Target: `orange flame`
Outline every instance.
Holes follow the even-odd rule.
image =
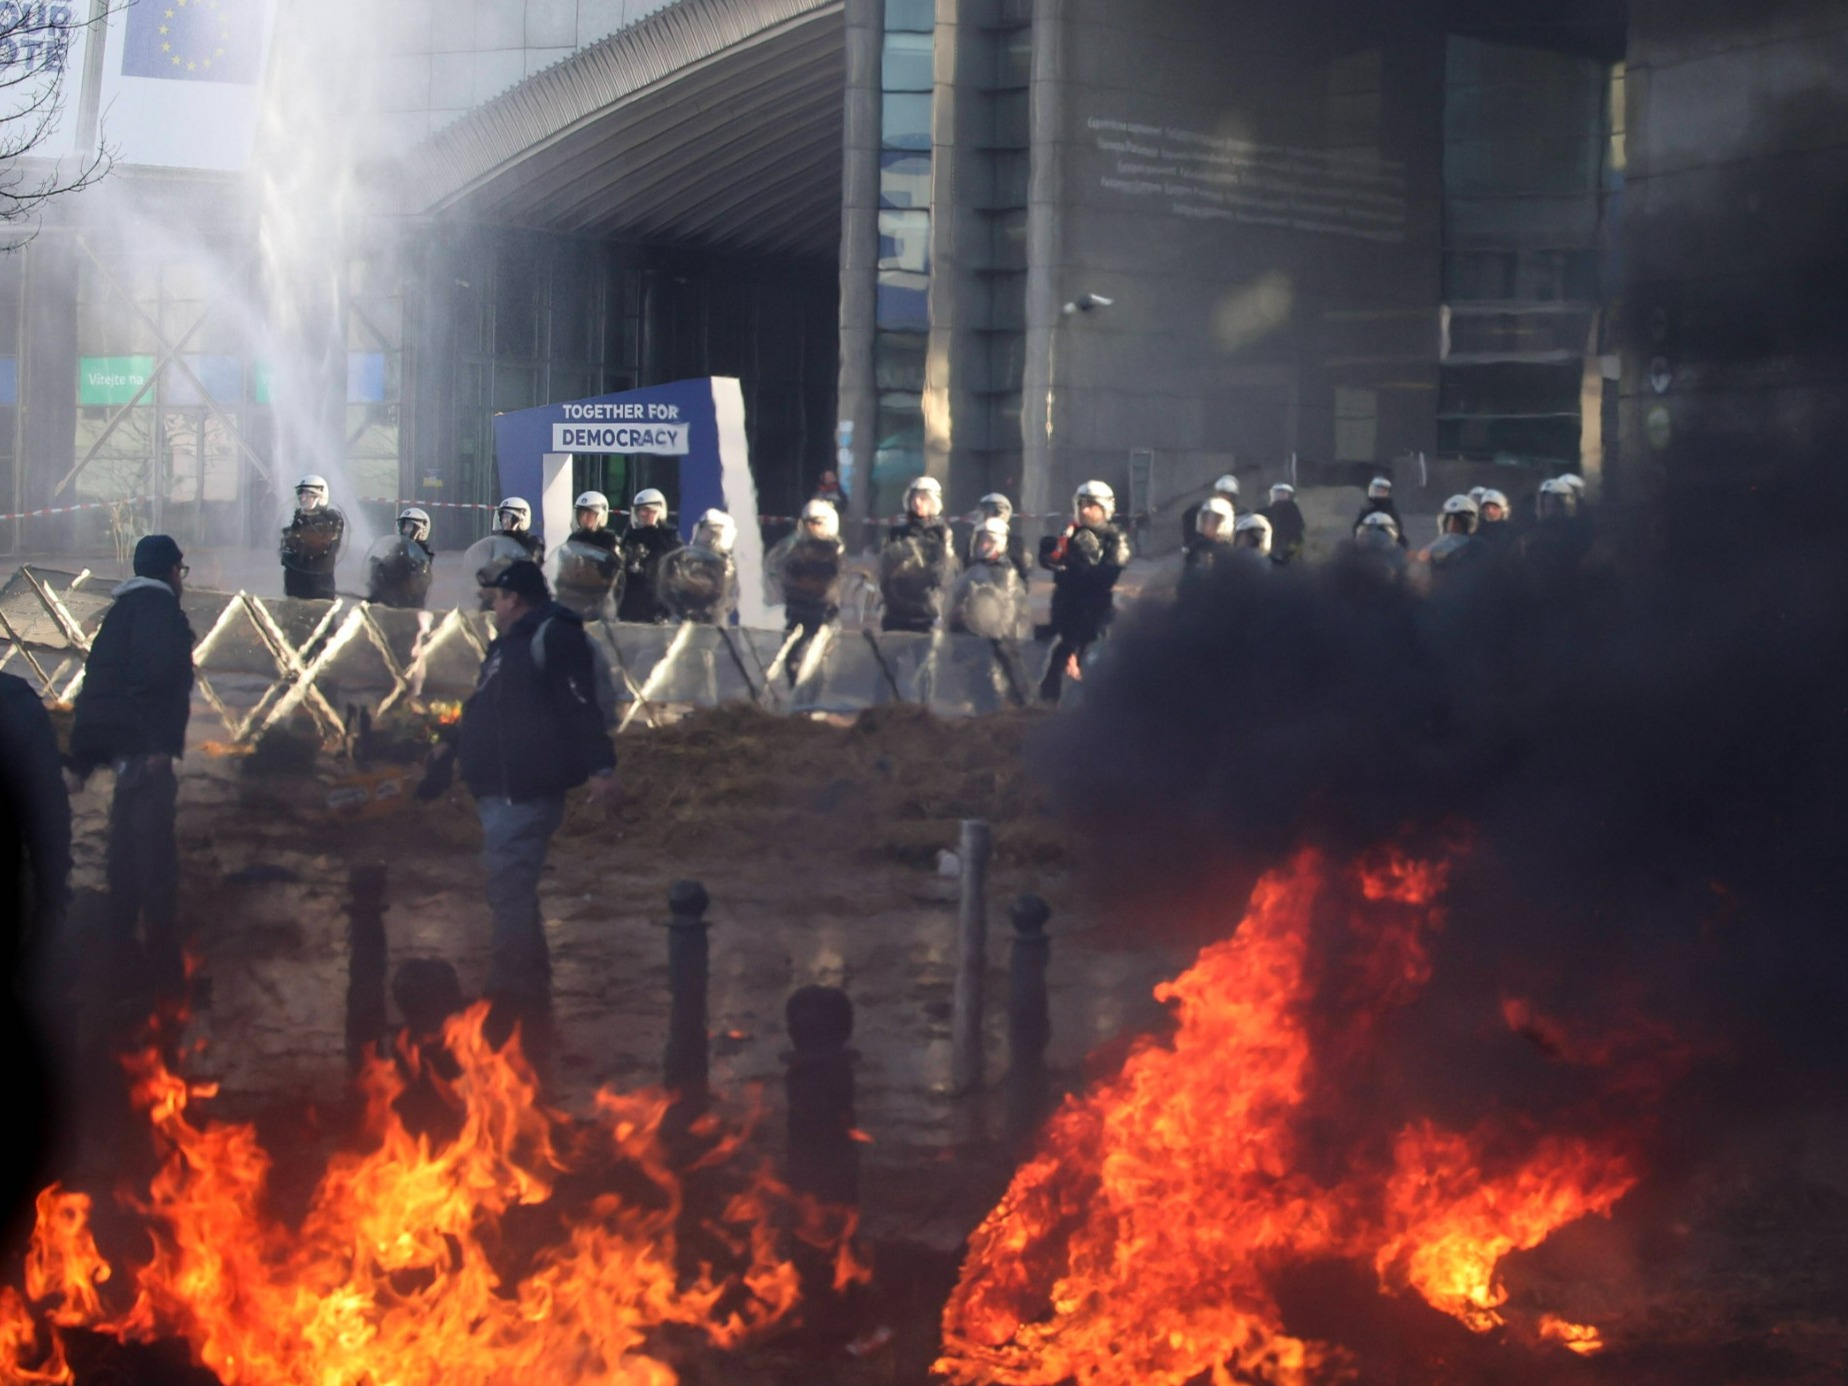
[[[834,1253],[837,1284],[868,1275],[850,1249],[853,1227],[841,1214],[798,1199],[761,1169],[697,1231],[737,1264],[728,1274],[707,1263],[683,1266],[683,1196],[659,1139],[669,1100],[661,1094],[598,1094],[594,1155],[639,1177],[643,1196],[597,1195],[562,1240],[532,1255],[522,1276],[501,1224],[510,1210],[547,1204],[567,1167],[564,1117],[541,1106],[531,1070],[511,1047],[497,1052],[483,1035],[484,1006],[450,1021],[444,1039],[460,1073],[451,1086],[462,1130],[440,1145],[407,1130],[392,1107],[406,1085],[396,1065],[375,1058],[361,1074],[375,1147],[331,1159],[299,1229],[286,1229],[263,1214],[270,1162],[250,1126],[201,1120],[193,1110],[214,1088],[184,1081],[150,1051],[131,1062],[136,1100],[146,1111],[166,1155],[144,1198],[136,1202],[154,1247],[151,1258],[130,1270],[134,1302],[111,1318],[99,1287],[111,1274],[88,1231],[88,1199],[53,1188],[43,1193],[28,1265],[28,1295],[51,1306],[52,1349],[31,1375],[35,1323],[17,1294],[0,1290],[0,1380],[69,1381],[55,1328],[80,1325],[132,1341],[179,1335],[226,1386],[280,1386],[284,1383],[584,1382],[670,1386],[676,1373],[650,1351],[650,1334],[664,1325],[685,1325],[726,1348],[791,1315],[799,1299],[799,1274],[784,1254],[786,1231]],[[704,1164],[731,1158],[743,1139],[718,1139]]]
[[[1176,1007],[1176,1031],[1167,1045],[1143,1044],[1115,1077],[1054,1114],[1037,1155],[1020,1168],[1004,1198],[972,1236],[960,1282],[946,1307],[940,1373],[961,1386],[1051,1386],[1063,1382],[1178,1386],[1197,1378],[1303,1386],[1349,1374],[1342,1348],[1289,1335],[1265,1277],[1283,1262],[1335,1257],[1372,1263],[1385,1289],[1409,1288],[1478,1331],[1496,1326],[1506,1295],[1495,1275],[1502,1258],[1586,1214],[1607,1212],[1634,1180],[1618,1152],[1575,1138],[1542,1139],[1506,1173],[1483,1173],[1485,1132],[1468,1138],[1420,1121],[1399,1132],[1389,1168],[1370,1168],[1361,1153],[1331,1182],[1305,1172],[1303,1126],[1318,1085],[1365,1047],[1366,1032],[1390,1009],[1414,998],[1430,976],[1428,940],[1442,925],[1443,867],[1397,858],[1335,876],[1308,852],[1258,883],[1240,928],[1155,994]],[[1335,905],[1338,968],[1311,944]],[[1333,995],[1341,1002],[1330,1022],[1312,1027],[1309,1001]]]

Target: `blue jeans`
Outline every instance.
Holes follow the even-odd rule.
[[[492,916],[488,995],[513,1000],[545,1004],[550,998],[551,967],[538,896],[538,884],[551,838],[564,818],[564,797],[560,795],[518,802],[502,797],[483,797],[477,801],[483,832],[483,860],[486,872],[485,894]]]

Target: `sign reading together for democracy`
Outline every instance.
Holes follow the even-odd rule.
[[[682,536],[689,537],[699,514],[708,508],[728,509],[737,519],[746,500],[754,513],[743,424],[742,395],[736,379],[699,378],[495,415],[493,425],[501,493],[536,500],[542,488],[543,459],[547,454],[653,456],[679,458],[678,509]],[[627,499],[612,496],[612,504],[623,509]]]
[[[562,453],[688,455],[692,427],[680,418],[680,406],[672,402],[587,402],[559,405],[565,421],[552,424],[552,451]]]

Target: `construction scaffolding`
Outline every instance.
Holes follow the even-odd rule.
[[[747,701],[777,712],[849,714],[890,702],[920,704],[943,716],[969,716],[1027,704],[1049,653],[1046,645],[940,632],[922,634],[823,629],[789,668],[793,640],[780,631],[687,624],[675,626],[595,622],[586,629],[607,659],[620,730],[671,720],[687,709]],[[486,612],[408,611],[344,599],[322,602],[187,590],[182,604],[198,638],[194,653],[197,695],[218,715],[230,744],[251,744],[272,727],[303,713],[331,740],[344,734],[347,708],[366,708],[376,720],[393,710],[466,699],[494,634]],[[48,701],[69,702],[81,687],[90,641],[112,601],[108,587],[91,576],[23,566],[0,589],[0,668],[30,678]]]

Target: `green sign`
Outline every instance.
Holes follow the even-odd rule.
[[[78,400],[79,405],[127,405],[136,398],[154,372],[156,359],[152,356],[125,356],[121,357],[81,357],[79,361]]]

